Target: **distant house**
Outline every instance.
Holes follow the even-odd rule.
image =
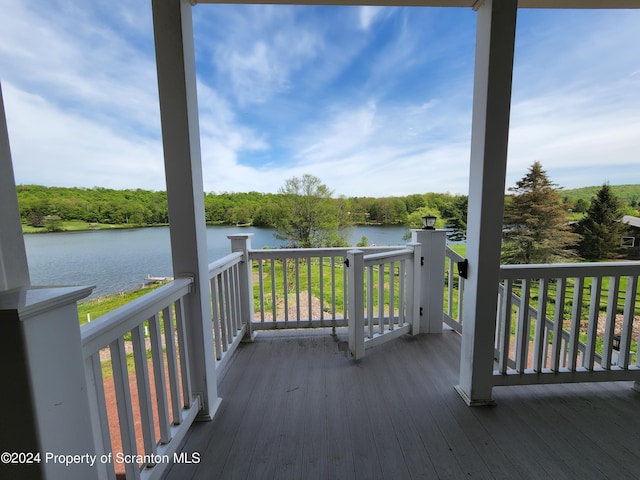
[[[622,217],[621,222],[629,226],[629,230],[622,238],[622,246],[627,247],[631,247],[640,248],[640,217],[626,215]]]

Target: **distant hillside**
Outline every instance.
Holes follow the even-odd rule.
[[[629,185],[610,185],[610,187],[615,196],[624,201],[628,205],[636,205],[640,203],[640,184],[631,184]],[[567,197],[569,200],[576,201],[580,199],[589,201],[595,196],[597,192],[602,186],[596,186],[584,187],[573,189],[564,189],[560,191],[561,198]]]

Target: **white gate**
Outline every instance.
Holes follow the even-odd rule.
[[[402,249],[367,255],[362,250],[349,250],[345,263],[348,268],[348,307],[349,353],[352,359],[362,358],[367,348],[380,344],[404,334],[416,334],[420,311],[419,302],[420,274],[420,244],[411,244]]]

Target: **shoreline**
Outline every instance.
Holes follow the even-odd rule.
[[[109,230],[125,230],[162,227],[170,227],[169,223],[147,224],[111,224],[91,223],[80,221],[61,221],[61,225],[59,229],[49,230],[45,227],[34,227],[22,223],[22,234],[33,234],[64,233]],[[206,226],[216,226],[246,228],[254,227],[257,228],[275,228],[270,226],[262,226],[250,224],[245,224],[241,225],[228,223],[212,222],[206,222]],[[407,226],[403,224],[386,224],[369,222],[371,223],[355,223],[347,226],[346,228],[353,227],[392,227]]]

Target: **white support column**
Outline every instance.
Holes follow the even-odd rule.
[[[29,273],[18,205],[9,141],[2,91],[0,86],[0,227],[0,291],[30,285]]]
[[[90,294],[93,287],[23,287],[0,293],[0,366],[3,384],[3,393],[0,397],[0,409],[4,413],[0,433],[0,452],[19,452],[40,456],[27,457],[16,463],[0,463],[0,479],[51,479],[86,480],[99,478],[98,464],[95,458],[94,440],[84,367],[80,330],[76,302]],[[66,465],[55,461],[53,454],[82,456],[83,460]]]
[[[484,405],[492,403],[492,382],[495,324],[496,317],[505,186],[510,108],[517,5],[517,0],[484,0],[478,8],[471,151],[467,243],[468,275],[465,286],[463,333],[459,384],[456,388],[468,405]]]
[[[407,306],[407,316],[411,325],[411,335],[416,335],[421,333],[420,328],[420,322],[421,318],[420,313],[421,305],[420,307],[422,290],[421,286],[422,282],[422,244],[415,242],[407,243],[407,246],[413,249],[414,254],[411,268],[412,270],[407,287],[408,287]]]
[[[350,358],[357,361],[363,357],[365,353],[364,336],[364,252],[361,250],[348,250],[347,255],[348,283],[347,287],[348,293],[348,345]]]
[[[194,291],[184,299],[191,368],[191,382],[194,394],[201,400],[199,419],[212,419],[220,403],[217,393],[208,275],[207,247],[196,88],[195,56],[194,52],[191,7],[189,0],[152,0],[154,30],[166,177],[174,277],[194,276]]]
[[[254,234],[233,234],[227,236],[231,241],[232,252],[242,252],[244,257],[244,267],[240,271],[240,295],[241,313],[242,321],[246,322],[247,328],[246,327],[245,341],[254,341],[255,335],[252,329],[252,323],[254,316],[253,289],[252,278],[252,263],[249,254],[251,247],[251,239]]]
[[[412,230],[412,242],[421,243],[422,264],[420,269],[421,277],[419,304],[421,313],[420,320],[419,333],[442,333],[444,297],[444,270],[446,247],[446,232],[442,230]]]

